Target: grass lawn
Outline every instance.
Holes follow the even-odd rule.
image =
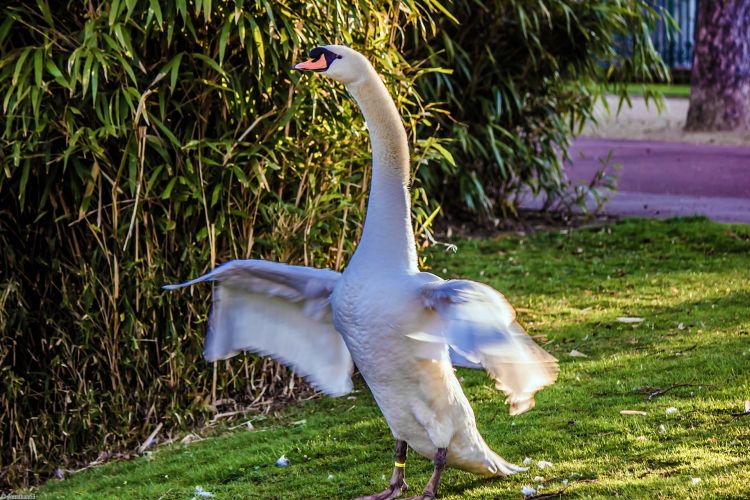
[[[644,83],[632,83],[627,85],[628,92],[634,95],[643,95],[648,91],[652,93],[660,93],[665,97],[674,97],[689,98],[690,94],[690,84],[666,84]]]
[[[535,410],[512,419],[502,398],[482,372],[460,369],[463,385],[475,410],[480,430],[490,445],[504,458],[519,464],[526,457],[555,464],[544,471],[532,464],[530,471],[507,478],[485,479],[455,470],[446,471],[440,492],[440,498],[520,498],[523,485],[542,486],[541,494],[560,491],[568,480],[564,496],[594,498],[737,498],[750,496],[750,416],[733,417],[750,397],[750,226],[717,225],[700,218],[664,221],[629,220],[602,228],[544,232],[531,235],[455,241],[459,249],[454,255],[434,249],[430,261],[434,271],[446,277],[464,277],[485,281],[502,290],[519,311],[519,318],[531,334],[546,336],[546,348],[560,359],[561,373],[557,384],[540,392]],[[387,483],[392,464],[392,438],[366,387],[358,377],[354,395],[337,399],[321,398],[285,410],[280,417],[254,418],[255,431],[240,429],[196,443],[161,447],[148,457],[98,467],[46,485],[34,492],[41,498],[192,498],[198,485],[220,498],[348,498],[381,490]],[[410,453],[406,469],[411,491],[420,493],[433,470],[429,461]],[[648,401],[648,392],[689,383]],[[273,466],[282,453],[290,459],[289,467]],[[621,323],[617,317],[643,317],[642,323]],[[647,415],[620,415],[621,410],[641,410]],[[588,357],[569,356],[574,349]]]

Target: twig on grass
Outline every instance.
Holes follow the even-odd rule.
[[[681,355],[685,353],[693,350],[697,348],[699,344],[695,344],[691,346],[680,351],[677,351],[673,354],[677,355]]]
[[[650,401],[655,398],[663,395],[672,390],[676,388],[685,387],[694,387],[699,385],[697,384],[691,384],[681,383],[679,384],[674,384],[664,389],[657,388],[657,389],[650,392],[647,399]]]
[[[526,498],[528,500],[538,500],[547,499],[558,498],[562,497],[565,493],[567,487],[555,492],[545,493],[531,496]]]
[[[730,413],[734,417],[740,417],[750,415],[750,400],[746,400],[744,404],[744,412]]]
[[[148,437],[141,445],[138,449],[138,453],[141,454],[152,445],[158,433],[161,429],[164,424],[160,422],[154,430]]]
[[[220,413],[212,417],[211,423],[215,423],[218,419],[230,417],[235,415],[248,413],[257,410],[254,408],[248,408],[240,410]]]
[[[672,356],[680,356],[697,348],[698,344],[696,343],[681,350],[677,351],[666,349],[658,349],[653,353],[657,355]]]
[[[645,386],[638,389],[633,392],[640,392],[638,393],[648,394],[648,400],[650,401],[657,397],[661,396],[674,389],[684,387],[715,387],[715,384],[704,384],[682,383],[678,383],[663,389],[662,388]]]
[[[252,420],[248,420],[238,425],[237,425],[229,427],[229,430],[234,430],[238,428],[243,427],[249,430],[253,430],[254,428],[253,423],[252,425]]]

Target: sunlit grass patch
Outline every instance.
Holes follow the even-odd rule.
[[[520,498],[523,485],[533,486],[543,494],[565,490],[565,496],[591,498],[632,497],[667,498],[744,497],[750,483],[750,417],[733,417],[750,395],[750,227],[716,225],[700,218],[664,221],[626,221],[605,228],[556,231],[528,235],[457,241],[458,253],[431,252],[430,263],[437,274],[483,280],[502,290],[519,310],[519,320],[562,362],[559,382],[539,393],[534,411],[512,418],[483,372],[458,370],[486,441],[505,458],[518,464],[529,456],[532,460],[530,472],[492,481],[451,469],[444,477],[440,498]],[[366,387],[358,380],[351,398],[323,398],[284,410],[280,416],[256,420],[253,432],[242,429],[196,443],[158,448],[150,457],[98,467],[44,487],[38,492],[45,497],[191,498],[199,485],[220,498],[346,498],[381,490],[390,475],[393,440]],[[431,474],[431,463],[410,453],[406,477],[413,490],[419,492]],[[290,467],[275,467],[274,462],[283,454],[290,459]],[[639,323],[622,323],[618,317],[643,318]],[[622,415],[621,410],[641,410],[646,415]],[[555,464],[542,470],[536,464],[541,459]],[[569,355],[574,349],[586,357]]]

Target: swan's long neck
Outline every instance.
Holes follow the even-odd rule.
[[[412,226],[408,185],[410,181],[409,158],[407,135],[396,107],[385,86],[373,68],[368,77],[346,87],[358,103],[364,115],[372,142],[372,179],[366,216],[361,240],[354,257],[361,257],[372,265],[382,266],[382,270],[417,271],[416,247]]]

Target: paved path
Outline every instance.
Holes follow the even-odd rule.
[[[736,133],[688,133],[683,130],[689,104],[685,98],[665,98],[663,110],[658,110],[641,97],[633,96],[632,107],[625,107],[617,114],[618,97],[606,96],[607,107],[600,101],[593,111],[598,121],[587,124],[583,132],[585,137],[576,139],[571,150],[572,165],[565,172],[574,183],[588,183],[602,166],[600,161],[612,151],[612,163],[621,164],[621,170],[606,169],[619,177],[618,188],[605,207],[605,213],[618,216],[668,217],[701,214],[721,222],[739,222],[750,223],[750,132]],[[521,206],[534,209],[542,206],[541,199],[527,199]],[[596,207],[592,201],[590,208]]]
[[[674,217],[700,214],[720,222],[750,223],[750,146],[723,146],[674,142],[589,138],[578,138],[571,149],[572,164],[565,171],[574,184],[588,183],[602,166],[601,161],[612,151],[611,162],[605,171],[618,176],[618,190],[612,195],[603,212],[614,216]],[[522,205],[528,208],[539,208],[542,200],[527,199]],[[595,203],[591,202],[588,207],[595,208]],[[618,163],[621,168],[610,166]]]
[[[619,175],[618,189],[622,191],[670,195],[747,198],[750,202],[750,147],[705,145],[681,143],[579,138],[574,143],[570,153],[573,163],[568,170],[569,177],[573,180],[589,181],[602,166],[599,160],[605,158],[612,151],[612,162],[622,164]],[[607,167],[606,172],[616,173],[615,169]]]

